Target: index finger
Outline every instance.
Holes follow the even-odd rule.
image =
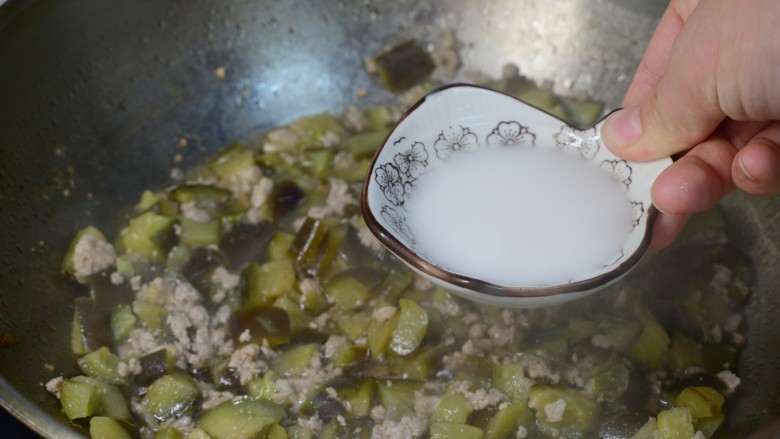
[[[655,88],[666,70],[670,53],[677,35],[685,22],[698,4],[699,0],[672,0],[660,20],[644,54],[622,103],[623,107],[633,106],[638,104],[651,90]]]

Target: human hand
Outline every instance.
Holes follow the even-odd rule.
[[[651,248],[661,248],[672,242],[693,213],[709,209],[736,187],[752,195],[768,195],[780,192],[780,57],[780,33],[776,30],[780,19],[780,3],[776,0],[672,0],[649,44],[623,102],[624,109],[608,117],[601,133],[607,146],[617,155],[630,160],[648,160],[680,153],[685,153],[658,176],[653,186],[652,193],[654,203],[661,212],[654,225]]]

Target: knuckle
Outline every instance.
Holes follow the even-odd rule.
[[[663,93],[656,92],[651,94],[651,101],[648,107],[650,110],[648,117],[651,130],[655,131],[668,140],[677,139],[685,135],[685,130],[676,122],[676,118],[672,116],[670,104],[666,100]]]

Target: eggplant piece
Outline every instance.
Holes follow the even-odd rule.
[[[174,243],[175,239],[174,229],[175,219],[159,215],[151,211],[147,211],[128,221],[128,225],[121,231],[117,241],[117,247],[127,252],[131,252],[150,263],[161,263]]]
[[[371,296],[371,291],[358,281],[350,277],[339,275],[326,282],[323,287],[323,291],[329,302],[346,311],[353,311],[361,306],[369,300]]]
[[[305,192],[296,183],[286,180],[275,185],[267,200],[272,217],[276,219],[280,218],[300,205],[305,197]]]
[[[110,313],[96,309],[93,299],[87,297],[79,297],[74,300],[74,315],[71,341],[74,354],[81,355],[94,351],[104,346],[111,346]]]
[[[195,382],[188,374],[180,372],[176,372],[171,374],[160,377],[151,384],[142,399],[141,404],[146,411],[159,421],[163,421],[170,418],[180,416],[192,407],[193,404],[200,395],[200,392]]]
[[[673,384],[669,390],[673,393],[678,393],[688,387],[693,387],[704,386],[711,387],[721,392],[727,392],[727,387],[722,380],[716,375],[708,373],[697,373],[692,375],[691,375],[680,381]]]
[[[268,246],[275,233],[276,229],[272,224],[268,223],[248,224],[250,223],[238,223],[233,226],[222,238],[219,246],[222,250],[230,262],[230,268],[237,268],[244,264],[250,262],[262,263],[268,261]]]
[[[345,130],[340,120],[335,116],[329,113],[320,113],[300,118],[290,124],[289,128],[299,138],[298,143],[308,146],[319,143],[323,134],[329,132],[333,133],[341,137],[344,134]]]
[[[325,224],[320,220],[308,217],[303,224],[296,235],[290,248],[290,250],[295,257],[296,269],[300,272],[308,273],[308,267],[313,266],[316,259],[316,250],[324,239],[327,233]]]
[[[527,352],[544,359],[554,365],[562,364],[566,359],[568,351],[568,333],[565,331],[553,331],[550,335],[543,336],[525,350]]]
[[[77,364],[84,375],[101,380],[107,383],[118,385],[125,384],[125,379],[118,372],[118,368],[119,358],[105,346],[97,350],[77,359]]]
[[[390,91],[397,92],[406,90],[428,78],[435,68],[434,62],[429,55],[415,40],[408,40],[377,56],[376,60],[381,78]]]
[[[108,437],[118,439],[131,439],[132,437],[122,425],[121,423],[114,419],[106,416],[93,416],[89,421],[89,431],[90,437],[96,438],[99,437]]]
[[[642,331],[642,325],[638,320],[617,318],[613,316],[605,316],[598,319],[600,323],[598,324],[599,330],[597,335],[603,343],[617,351],[624,352],[633,345],[639,337]]]
[[[306,416],[318,415],[323,421],[327,422],[339,416],[347,417],[347,414],[339,401],[330,397],[325,391],[320,391],[313,397],[304,403],[300,410],[300,413]]]
[[[291,257],[290,248],[296,235],[277,230],[272,236],[267,247],[267,258],[272,261],[283,259],[288,259]]]
[[[339,273],[338,277],[345,276],[354,279],[370,290],[374,290],[382,285],[388,277],[388,273],[386,271],[376,267],[370,266],[359,266],[355,267],[352,267]]]
[[[235,394],[242,393],[243,388],[242,387],[239,376],[235,368],[226,368],[223,372],[219,377],[218,382],[218,389],[222,391],[228,391]]]
[[[336,258],[338,250],[344,240],[349,229],[349,226],[345,224],[340,224],[331,228],[327,233],[325,238],[320,244],[317,249],[317,257],[313,267],[311,269],[314,274],[321,275],[329,268],[332,261]]]
[[[202,291],[207,291],[209,283],[209,277],[217,267],[227,265],[227,258],[219,251],[212,248],[202,247],[193,251],[191,258],[182,269],[182,273],[187,280],[197,288]]]
[[[298,272],[311,275],[322,275],[337,256],[339,250],[349,231],[349,226],[342,224],[337,225],[327,231],[323,221],[308,217],[297,234],[291,246],[291,251],[296,257],[296,268]]]
[[[428,317],[426,311],[413,300],[402,297],[399,301],[398,322],[397,326],[394,330],[389,345],[390,350],[401,357],[406,356],[414,352],[420,345],[425,335],[428,325]]]
[[[385,419],[399,421],[405,416],[412,416],[416,413],[414,408],[416,399],[415,393],[422,390],[424,386],[422,382],[394,379],[396,380],[385,380],[377,381],[377,389],[378,399],[380,403],[385,409]]]
[[[196,426],[206,433],[211,438],[248,438],[267,437],[265,433],[284,418],[285,412],[276,404],[265,399],[248,397],[247,396],[226,401],[202,413]]]
[[[671,344],[671,340],[666,330],[658,321],[654,315],[641,304],[637,304],[634,311],[636,316],[642,323],[643,328],[639,337],[630,349],[629,354],[632,359],[648,369],[653,369],[668,350]]]
[[[431,417],[430,423],[436,423],[443,422],[457,424],[463,424],[467,423],[473,411],[472,404],[463,393],[457,392],[443,394],[435,410]]]
[[[168,311],[161,305],[140,300],[133,301],[132,312],[144,325],[149,331],[155,332],[164,328],[168,314]]]
[[[209,222],[201,222],[192,220],[186,217],[179,218],[180,231],[179,236],[179,243],[191,247],[199,247],[219,244],[221,238],[222,222],[221,217]]]
[[[132,306],[127,305],[121,306],[111,312],[111,317],[109,317],[111,326],[111,337],[117,342],[125,339],[135,327],[135,324],[138,320],[133,312]]]
[[[537,407],[536,426],[541,433],[546,436],[564,436],[572,438],[588,438],[593,437],[591,433],[594,429],[601,413],[601,404],[575,389],[553,385],[536,385],[531,387],[529,391],[529,406]],[[538,409],[562,399],[565,404],[565,410],[561,419],[550,420],[545,411]]]
[[[150,210],[164,217],[173,218],[177,217],[180,212],[179,204],[175,201],[167,198],[161,200]]]
[[[384,266],[389,268],[388,275],[383,284],[373,293],[377,296],[383,296],[392,302],[393,301],[397,301],[400,296],[412,283],[414,279],[414,275],[412,271],[397,261],[385,263]]]
[[[388,356],[384,362],[387,368],[387,373],[393,377],[424,381],[430,378],[436,371],[440,369],[441,359],[449,350],[444,346],[436,345],[419,349],[412,354],[405,357]]]
[[[388,134],[388,130],[384,128],[378,131],[371,132],[354,135],[344,142],[344,148],[351,153],[356,158],[367,157],[372,158],[377,150],[383,143]]]
[[[468,424],[474,426],[483,430],[487,429],[490,422],[498,411],[496,407],[489,407],[479,410],[474,410],[470,415],[468,419]]]
[[[244,306],[268,305],[285,293],[291,291],[295,286],[296,278],[295,269],[291,260],[285,259],[280,259],[260,265],[253,263],[249,264],[244,270],[244,274],[247,298]]]
[[[332,358],[332,364],[336,367],[344,369],[357,368],[361,367],[368,358],[368,352],[367,348],[350,344],[348,344],[336,350]]]
[[[229,191],[214,186],[206,185],[183,185],[178,187],[171,192],[171,197],[175,200],[182,204],[193,202],[200,207],[213,210],[227,201],[230,195]]]
[[[350,412],[353,416],[362,417],[369,417],[371,408],[374,404],[374,399],[377,389],[375,378],[366,377],[348,376],[342,376],[329,381],[325,387],[331,387],[336,390],[339,398],[345,405],[348,404],[351,408]]]
[[[94,415],[104,416],[123,421],[129,421],[131,417],[126,399],[118,387],[88,376],[77,376],[63,381],[60,395],[63,411],[68,418],[72,420],[89,417]]]
[[[163,348],[138,358],[142,369],[141,373],[135,376],[134,381],[137,385],[145,387],[149,385],[159,378],[170,373],[171,369],[171,364],[168,357],[167,349]]]
[[[270,369],[280,376],[287,377],[301,377],[307,375],[312,364],[312,361],[318,353],[321,346],[315,343],[302,344],[291,347],[285,350],[278,355],[273,357],[270,362]]]
[[[304,166],[312,176],[319,178],[324,178],[328,176],[330,172],[330,168],[333,152],[330,148],[326,148],[309,148],[304,151],[304,159],[303,164]]]
[[[631,363],[624,363],[628,368],[629,374],[628,385],[621,398],[620,402],[626,405],[631,409],[638,410],[645,410],[650,399],[651,395],[651,391],[646,378],[644,375],[639,373]]]
[[[293,341],[296,343],[300,343],[311,344],[309,343],[325,344],[330,337],[330,335],[326,333],[310,328],[303,328],[293,333],[294,337]]]
[[[239,142],[235,142],[220,152],[211,160],[210,167],[213,172],[221,179],[225,181],[229,181],[236,176],[245,175],[249,172],[254,165],[254,156],[253,152],[245,147]]]
[[[692,387],[709,387],[718,392],[722,393],[727,391],[727,387],[723,381],[715,375],[707,373],[697,373],[686,378],[668,385],[662,388],[660,394],[657,395],[656,400],[651,400],[649,406],[653,411],[657,411],[661,409],[667,409],[678,406],[676,399],[681,392],[687,388]]]
[[[94,306],[96,310],[103,311],[109,311],[123,305],[131,305],[135,297],[135,293],[128,282],[123,282],[117,285],[112,282],[108,271],[104,271],[93,275],[89,277],[88,282],[94,294]]]
[[[240,343],[239,339],[243,332],[249,330],[250,338],[249,343],[261,344],[264,339],[267,340],[270,346],[276,346],[290,342],[291,335],[290,326],[290,319],[286,311],[280,308],[271,306],[257,306],[253,307],[240,309],[233,312],[230,319],[230,324],[234,341],[236,344]]]
[[[617,402],[623,395],[629,386],[630,372],[627,366],[619,361],[613,361],[611,366],[602,368],[593,376],[589,382],[589,387],[592,391],[593,395],[600,401]]]
[[[214,378],[210,367],[200,367],[198,368],[193,368],[190,372],[191,376],[197,381],[208,383],[212,383]]]

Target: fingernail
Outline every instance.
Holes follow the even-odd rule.
[[[738,155],[737,160],[738,168],[739,166],[740,171],[747,180],[755,182],[756,180],[747,170],[742,160],[742,159],[741,155]]]
[[[652,203],[655,208],[660,212],[666,214],[671,214],[668,210],[664,209],[660,204],[656,202],[655,198],[653,197],[651,200]]]
[[[658,195],[664,196],[661,193],[662,188],[659,187],[654,183],[651,190],[651,201],[653,205],[656,209],[662,213],[666,214],[670,214],[670,212],[663,208],[661,204],[659,204],[657,200]],[[656,184],[657,182],[659,180],[656,180]]]
[[[637,106],[623,109],[609,116],[605,122],[602,128],[601,134],[606,144],[611,148],[621,149],[635,142],[640,138],[642,131],[640,116],[640,108]]]

